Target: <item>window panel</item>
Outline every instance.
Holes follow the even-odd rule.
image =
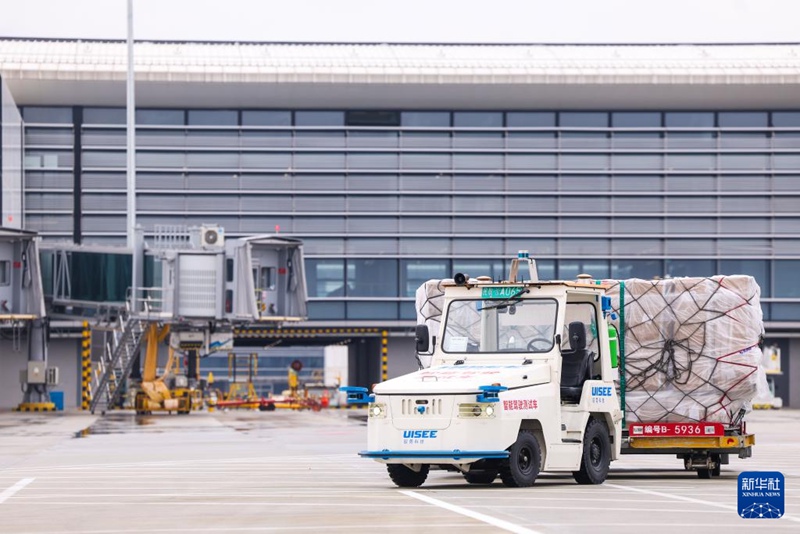
[[[715,126],[714,113],[708,112],[666,112],[664,118],[666,128],[712,128]]]
[[[379,233],[396,234],[399,230],[399,221],[398,217],[356,217],[350,216],[347,222],[347,231],[350,233],[359,233],[372,234]]]
[[[769,177],[762,175],[722,175],[719,179],[720,190],[733,192],[740,191],[765,191],[770,189]]]
[[[580,127],[603,128],[608,127],[608,113],[598,112],[561,112],[559,115],[559,127]]]
[[[397,131],[359,131],[349,131],[347,134],[347,143],[348,147],[359,148],[367,148],[380,147],[393,148],[398,146],[399,142],[399,136]]]
[[[304,249],[306,254],[324,254],[341,256],[345,248],[344,239],[330,236],[322,237],[313,237],[297,236],[302,238]],[[242,231],[249,231],[249,228],[246,228],[244,218],[242,224]]]
[[[800,149],[800,132],[781,132],[777,131],[772,133],[772,146],[776,149],[786,148],[793,149]]]
[[[720,211],[724,213],[768,213],[770,209],[770,201],[769,197],[761,196],[736,197],[724,196],[719,199]]]
[[[506,157],[506,164],[509,170],[527,170],[546,169],[548,170],[557,168],[557,160],[555,154],[508,154]]]
[[[185,114],[183,110],[155,109],[137,109],[135,121],[137,125],[184,125],[185,121]]]
[[[560,165],[562,169],[588,169],[596,171],[602,171],[609,168],[609,157],[605,154],[572,154],[562,153],[560,156]]]
[[[453,225],[453,234],[502,234],[504,227],[504,219],[501,217],[462,217],[454,218]]]
[[[465,214],[472,212],[503,212],[504,206],[504,199],[499,196],[456,196],[453,200],[453,207],[454,211]]]
[[[22,108],[22,116],[25,123],[61,124],[71,124],[73,120],[72,108],[68,107],[44,107],[26,106]]]
[[[644,239],[638,238],[636,239],[616,238],[612,240],[612,254],[617,255],[658,255],[663,253],[663,243],[661,239]]]
[[[407,216],[401,218],[401,233],[441,234],[449,234],[451,230],[451,219],[448,217],[411,217]]]
[[[291,126],[291,111],[264,111],[242,110],[242,126]]]
[[[561,211],[567,213],[604,213],[610,211],[610,198],[605,196],[589,196],[571,197],[561,197],[560,201]]]
[[[610,263],[606,260],[582,260],[578,259],[572,260],[567,259],[558,261],[558,279],[565,280],[576,280],[579,274],[590,274],[594,280],[608,279],[610,276]]]
[[[462,131],[453,133],[453,146],[456,148],[475,148],[479,149],[500,148],[504,148],[504,138],[502,132],[465,132]]]
[[[436,154],[415,154],[405,153],[401,155],[401,167],[407,169],[451,169],[451,155],[446,153]]]
[[[213,153],[191,152],[186,153],[186,164],[188,167],[203,168],[220,168],[235,169],[239,167],[240,163],[239,154],[234,152],[217,152]]]
[[[680,175],[674,175],[666,177],[666,190],[672,192],[685,192],[708,191],[715,191],[717,186],[717,177],[708,175],[704,176]]]
[[[295,126],[344,126],[344,112],[340,111],[295,111]]]
[[[231,126],[238,126],[238,115],[237,111],[231,110],[189,110],[188,115],[188,125]]]
[[[570,149],[604,149],[608,147],[610,142],[608,135],[604,132],[566,132],[562,131],[559,135],[559,140],[561,148]]]
[[[772,112],[772,123],[773,127],[783,128],[788,127],[800,128],[800,112]]]
[[[293,176],[295,189],[299,191],[327,190],[344,191],[345,183],[345,179],[343,175],[337,174],[323,174],[319,175],[305,174]]]
[[[510,128],[519,128],[532,127],[537,128],[546,127],[551,128],[556,126],[556,114],[551,112],[508,112],[506,115],[506,125]]]
[[[708,214],[717,212],[717,199],[711,196],[705,197],[682,197],[666,197],[666,204],[667,212],[674,213]]]
[[[401,133],[401,146],[405,148],[421,148],[425,149],[440,148],[451,148],[451,136],[449,132],[404,132]]]
[[[712,154],[668,154],[666,160],[666,169],[683,170],[691,170],[699,169],[706,170],[712,170],[716,168],[716,155]]]
[[[670,255],[714,255],[716,252],[716,243],[714,239],[705,239],[669,238],[665,240],[665,254]],[[697,276],[709,276],[713,274],[713,268],[711,273]],[[680,275],[683,276],[690,276],[688,275]]]
[[[345,166],[345,155],[342,153],[295,153],[293,159],[293,166],[298,169],[343,169]]]
[[[511,131],[507,133],[507,147],[510,149],[535,148],[555,148],[557,145],[557,138],[555,132],[517,132]]]
[[[452,211],[452,198],[448,195],[408,195],[400,197],[400,208],[401,212],[408,212],[429,213],[433,214],[442,213],[447,213]]]
[[[347,176],[346,180],[348,189],[356,191],[370,190],[393,191],[398,188],[398,176],[394,175],[372,175],[352,174]]]
[[[710,132],[667,132],[665,140],[667,149],[717,149],[717,139],[714,133]]]
[[[784,217],[775,218],[773,222],[775,234],[800,234],[800,218],[792,217],[790,218]]]
[[[755,234],[770,233],[770,220],[767,218],[733,218],[725,217],[719,219],[719,231],[723,234]]]
[[[800,168],[800,154],[773,154],[773,168],[777,170],[779,169],[783,169],[795,171]]]
[[[613,190],[622,192],[643,191],[661,191],[664,185],[664,180],[663,176],[655,175],[620,175],[612,177],[612,186]]]
[[[624,132],[614,131],[612,139],[612,147],[617,148],[644,149],[653,148],[659,149],[663,147],[663,138],[660,132]]]
[[[720,148],[750,148],[763,149],[769,147],[769,138],[767,133],[759,132],[723,132],[720,136]]]
[[[661,128],[661,114],[657,112],[615,112],[611,114],[611,122],[613,127],[618,128]]]
[[[292,134],[288,131],[251,131],[245,130],[240,133],[240,142],[243,147],[257,147],[270,148],[291,147],[293,143]]]
[[[763,128],[768,126],[768,113],[764,112],[718,112],[718,124],[720,128],[736,127]]]
[[[665,231],[662,218],[648,217],[618,217],[613,220],[614,229],[614,233],[623,234],[661,234]]]
[[[404,127],[450,127],[450,112],[401,112],[401,125]]]
[[[353,195],[348,197],[347,201],[348,205],[348,210],[352,212],[394,212],[398,211],[399,199],[395,196],[359,195]]]
[[[340,131],[296,131],[294,134],[296,147],[311,148],[325,148],[329,147],[338,148],[343,148],[345,145],[345,133]]]
[[[561,177],[561,185],[560,189],[563,191],[585,191],[606,192],[610,190],[610,177],[606,175],[565,175]]]
[[[338,301],[316,301],[307,303],[309,318],[311,320],[342,320],[346,318],[345,306],[345,302]]]
[[[347,295],[354,297],[398,297],[398,261],[387,259],[347,259]]]
[[[506,189],[509,191],[534,191],[538,192],[547,191],[556,191],[558,188],[558,181],[556,177],[551,175],[515,175],[506,176]]]
[[[556,234],[558,229],[556,217],[510,217],[506,219],[506,233],[511,234],[535,235],[550,234]]]
[[[770,319],[774,321],[790,321],[795,322],[800,315],[800,303],[776,303],[771,303],[771,315]]]
[[[721,255],[728,255],[741,257],[770,255],[771,251],[771,243],[769,239],[720,239],[718,242],[718,253]]]
[[[455,112],[453,115],[453,127],[471,127],[482,128],[484,127],[499,128],[503,127],[503,114],[500,112]]]
[[[712,234],[716,232],[717,219],[709,217],[678,217],[666,219],[666,228],[668,233],[687,234]]]
[[[610,252],[610,239],[601,239],[597,238],[587,239],[580,239],[562,238],[558,240],[559,248],[559,252],[562,254],[587,255],[608,255]]]
[[[498,191],[503,189],[503,178],[499,175],[455,175],[453,178],[453,189],[456,191]]]
[[[409,255],[443,255],[451,253],[451,240],[448,238],[415,238],[405,237],[400,239],[399,248],[400,254]]]
[[[624,259],[622,260],[612,260],[611,271],[611,275],[613,279],[622,280],[632,278],[638,278],[648,280],[657,276],[659,277],[663,276],[663,266],[661,260],[648,260]]]
[[[340,212],[345,210],[345,197],[337,195],[296,195],[294,199],[294,210],[300,212],[306,211],[313,212]]]
[[[443,279],[452,277],[450,261],[446,259],[440,259],[436,260],[400,260],[400,277],[401,289],[400,296],[414,297],[418,288],[425,282],[432,279]]]
[[[719,163],[720,169],[727,170],[751,170],[749,169],[763,170],[769,168],[769,156],[766,154],[728,154],[724,153],[719,155]]]
[[[349,126],[400,126],[400,113],[396,111],[367,110],[365,111],[347,111],[345,115],[345,123]]]
[[[553,213],[557,212],[557,200],[555,196],[515,196],[507,198],[507,208],[509,212],[532,213],[540,214],[541,213]]]
[[[395,153],[351,153],[347,155],[347,167],[353,169],[397,169],[399,164],[399,155]]]
[[[83,124],[117,124],[121,125],[126,124],[126,112],[125,108],[99,107],[85,107],[83,110]]]
[[[469,255],[474,254],[478,251],[483,254],[492,255],[501,255],[503,252],[503,240],[495,238],[482,238],[467,237],[463,238],[453,238],[453,253],[460,255]]]
[[[561,232],[564,234],[592,234],[599,233],[606,234],[610,232],[611,222],[609,218],[593,217],[561,217]]]
[[[633,197],[626,196],[622,197],[613,197],[613,211],[616,213],[642,213],[659,214],[664,212],[664,198],[657,196],[651,196]]]
[[[503,172],[503,155],[499,154],[465,154],[457,153],[453,155],[453,168],[459,170],[473,169],[480,170],[496,170],[499,172]]]
[[[398,302],[346,302],[347,314],[347,319],[351,319],[388,320],[397,320],[399,316],[398,313]]]
[[[446,191],[452,189],[452,176],[444,174],[432,175],[402,175],[400,178],[401,190]]]
[[[394,238],[388,238],[384,237],[378,238],[353,237],[346,240],[345,254],[374,255],[398,255],[398,240]]]
[[[612,167],[617,170],[642,170],[647,169],[658,170],[662,168],[663,164],[663,157],[658,154],[614,154],[612,157]]]
[[[303,232],[318,233],[344,233],[346,229],[344,217],[296,217],[294,223],[294,231],[299,233]]]
[[[666,276],[677,277],[705,277],[712,276],[716,274],[715,260],[671,260],[667,259],[665,263],[665,269]]]

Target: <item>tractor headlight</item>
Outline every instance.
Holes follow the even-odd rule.
[[[495,411],[494,404],[480,403],[464,403],[458,405],[458,416],[461,418],[490,418],[494,416]]]
[[[384,404],[380,403],[371,403],[369,406],[369,418],[382,418],[386,416],[386,408]]]

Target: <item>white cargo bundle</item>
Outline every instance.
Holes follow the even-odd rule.
[[[612,299],[614,311],[619,315],[615,323],[623,337],[626,422],[680,422],[701,421],[729,423],[735,420],[741,410],[748,411],[753,399],[767,388],[759,344],[763,335],[763,326],[759,287],[751,276],[737,275],[702,278],[692,277],[651,281],[636,279],[605,282],[611,286],[607,293]],[[624,308],[620,307],[620,298],[624,299]]]

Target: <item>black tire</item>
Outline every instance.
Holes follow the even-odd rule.
[[[415,471],[401,464],[387,464],[387,470],[392,481],[399,487],[420,487],[425,481],[429,472],[429,465],[422,465],[419,471]]]
[[[711,473],[713,477],[719,477],[721,474],[721,459],[720,455],[712,455],[712,459],[715,463],[715,467],[711,470]]]
[[[606,424],[594,418],[590,418],[584,435],[583,452],[579,471],[573,472],[574,479],[580,484],[601,484],[607,479],[611,460],[611,444]]]
[[[519,432],[517,441],[509,449],[509,458],[502,462],[499,472],[503,484],[509,487],[529,487],[534,483],[539,473],[541,461],[541,452],[539,443],[535,436],[529,431],[524,430]]]
[[[700,479],[711,479],[712,477],[712,470],[710,469],[703,468],[697,470],[697,474]]]
[[[498,469],[481,469],[463,473],[464,477],[469,484],[478,484],[487,485],[492,483],[498,475]]]

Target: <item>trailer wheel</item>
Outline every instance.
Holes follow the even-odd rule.
[[[475,470],[463,473],[464,477],[469,484],[491,484],[496,478],[498,473],[498,469],[488,469]]]
[[[517,441],[509,449],[509,458],[502,462],[499,473],[503,483],[509,487],[529,487],[534,483],[539,473],[541,458],[541,452],[539,442],[531,432],[523,430],[519,432]]]
[[[713,477],[717,477],[721,475],[721,455],[715,454],[711,456],[715,464],[714,468],[710,471]]]
[[[697,474],[700,479],[708,479],[712,478],[712,472],[713,470],[705,468],[702,468],[697,470]]]
[[[601,484],[606,480],[610,466],[611,456],[611,445],[606,424],[594,418],[590,418],[584,436],[583,452],[579,471],[573,472],[574,479],[580,484]]]
[[[392,481],[399,487],[418,487],[422,485],[426,479],[429,472],[429,465],[422,465],[419,471],[415,471],[401,464],[387,464],[387,470]]]

